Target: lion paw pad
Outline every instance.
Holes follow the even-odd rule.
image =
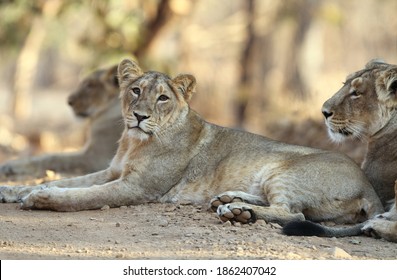
[[[211,208],[214,212],[216,212],[219,206],[231,203],[239,202],[243,202],[243,200],[239,197],[233,197],[235,196],[224,194],[226,195],[221,195],[213,199],[210,204]]]
[[[231,204],[227,204],[223,205],[220,205],[217,210],[217,213],[222,222],[230,221],[233,222],[238,222],[246,224],[247,223],[251,223],[256,221],[256,216],[252,209],[248,207],[244,206],[240,206]]]

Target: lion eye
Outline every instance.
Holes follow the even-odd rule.
[[[133,89],[132,87],[132,92],[137,95],[139,96],[141,93],[141,92],[140,88],[136,87],[134,87]]]
[[[350,91],[350,95],[353,99],[356,98],[360,97],[361,94],[357,91],[355,90],[351,92]]]
[[[161,95],[158,97],[158,101],[166,101],[170,98],[169,97],[165,95]]]

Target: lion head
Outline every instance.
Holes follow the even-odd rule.
[[[109,106],[111,100],[117,99],[119,91],[119,86],[117,76],[117,65],[109,68],[98,70],[94,72],[79,83],[78,87],[68,98],[68,103],[72,108],[76,116],[83,117],[91,117],[101,112]]]
[[[353,137],[361,139],[365,139],[375,134],[385,126],[393,115],[394,108],[397,104],[397,66],[375,60],[371,60],[363,69],[349,75],[346,79],[342,88],[323,104],[322,110],[330,137],[336,142],[340,142],[349,137]]]
[[[196,81],[192,75],[184,74],[179,75],[173,79],[162,73],[151,71],[144,73],[135,62],[125,59],[119,64],[118,73],[120,84],[120,97],[122,101],[122,111],[126,128],[130,136],[144,140],[148,139],[153,135],[157,136],[169,126],[175,125],[181,117],[186,116],[189,109],[187,102],[189,101],[195,89]]]

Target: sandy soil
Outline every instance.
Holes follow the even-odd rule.
[[[207,211],[206,206],[162,204],[152,204],[73,213],[62,213],[47,211],[20,211],[18,204],[0,204],[0,259],[359,259],[395,259],[397,255],[397,244],[362,236],[342,238],[296,237],[282,236],[279,226],[260,221],[256,224],[248,225],[221,223],[213,212]]]

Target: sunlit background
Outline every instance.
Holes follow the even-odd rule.
[[[119,62],[121,58],[131,57],[139,61],[143,69],[162,71],[172,76],[182,72],[194,74],[198,82],[197,93],[190,105],[208,120],[221,125],[244,129],[287,142],[345,151],[359,162],[363,152],[358,142],[337,146],[329,141],[322,121],[320,109],[323,102],[339,89],[347,74],[362,68],[371,58],[381,58],[390,63],[397,63],[397,0],[283,0],[94,0],[85,1],[67,0],[15,0],[0,2],[0,161],[17,156],[23,156],[56,150],[69,150],[80,146],[84,142],[83,123],[74,117],[66,102],[67,97],[83,77],[98,67],[108,66]]]

